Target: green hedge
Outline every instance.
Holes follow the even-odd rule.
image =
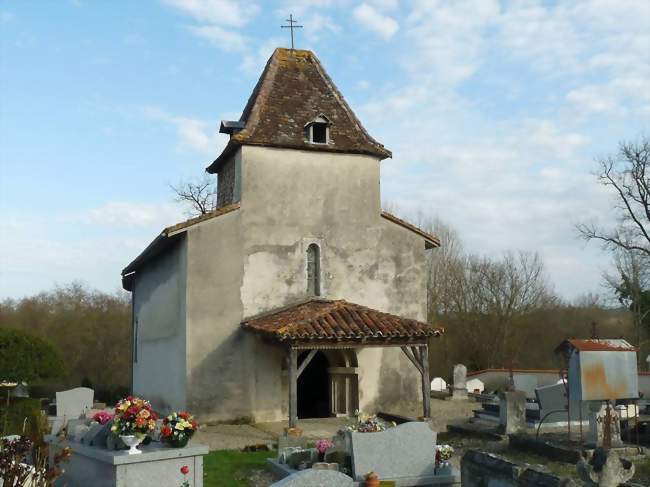
[[[0,433],[6,435],[23,434],[23,424],[27,424],[24,432],[29,435],[29,426],[28,422],[34,411],[40,411],[40,400],[32,398],[11,398],[9,405],[8,415],[6,415],[7,411],[7,396],[0,398]],[[6,419],[6,429],[4,432],[5,423]],[[25,418],[28,419],[27,423],[25,423]],[[7,390],[2,390],[5,394]]]

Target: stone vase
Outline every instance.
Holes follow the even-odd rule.
[[[139,450],[138,451],[137,446],[142,442],[142,438],[135,435],[120,435],[120,439],[129,447],[128,454],[131,455],[136,454],[140,454],[143,452]]]

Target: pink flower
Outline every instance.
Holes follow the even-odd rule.
[[[187,475],[189,472],[189,467],[185,465],[186,466],[182,466],[180,470],[183,475]]]

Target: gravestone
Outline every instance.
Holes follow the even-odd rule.
[[[500,411],[499,432],[502,434],[511,434],[520,432],[526,428],[526,394],[522,391],[506,391],[499,394],[500,402],[499,413]]]
[[[279,481],[271,485],[271,487],[352,487],[354,483],[352,478],[342,473],[333,470],[315,469],[310,469],[290,475]]]
[[[415,480],[411,485],[420,485],[415,478],[420,480],[435,476],[434,460],[436,449],[436,435],[425,422],[408,422],[381,432],[367,433],[351,432],[352,460],[353,479],[362,481],[367,473],[373,471],[378,474],[380,479],[395,480]]]
[[[536,376],[529,374],[514,374],[514,389],[518,391],[522,391],[526,393],[526,397],[531,398],[535,398],[535,390],[538,385],[538,381]]]
[[[622,446],[620,434],[620,419],[619,414],[613,406],[596,402],[590,406],[589,423],[589,434],[588,441],[590,445],[597,447],[607,446],[605,444],[607,433],[610,437],[610,446],[615,447]],[[606,430],[609,423],[609,433]]]
[[[435,377],[431,382],[431,391],[442,392],[446,391],[447,389],[447,385],[445,381],[440,377]]]
[[[453,388],[452,399],[456,400],[463,399],[467,399],[467,383],[466,385],[467,370],[466,366],[462,364],[458,364],[454,366],[453,373]]]
[[[619,457],[615,450],[606,450],[600,447],[593,452],[591,459],[588,462],[583,459],[576,465],[576,469],[579,476],[584,482],[586,487],[618,487],[634,477],[635,471],[635,467],[633,463]]]
[[[318,457],[318,453],[314,454],[315,449],[309,449],[305,450],[300,450],[291,452],[288,454],[286,464],[293,469],[298,469],[302,463],[311,464],[314,462],[314,455],[317,461]]]
[[[471,379],[467,381],[466,387],[469,393],[477,393],[482,394],[485,388],[484,383],[479,379]]]
[[[95,423],[90,426],[88,431],[81,440],[81,442],[87,445],[94,445],[96,440],[102,433],[102,431],[106,426],[98,423]],[[105,438],[104,440],[104,447],[105,445]]]
[[[56,401],[57,417],[66,417],[67,419],[78,418],[92,408],[93,404],[94,390],[84,387],[80,387],[60,392],[56,392]]]

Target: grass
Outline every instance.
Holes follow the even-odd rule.
[[[19,435],[23,433],[23,425],[26,424],[25,420],[27,417],[27,424],[34,411],[40,411],[40,400],[31,398],[11,398],[8,413],[7,412],[6,397],[0,398],[0,436],[9,435]],[[29,431],[29,426],[27,425],[26,431]],[[5,427],[5,420],[6,422],[6,430]]]
[[[204,487],[247,487],[248,483],[246,479],[247,475],[254,469],[266,469],[266,458],[277,456],[277,452],[273,451],[251,452],[242,452],[235,450],[221,450],[210,452],[204,459]]]

